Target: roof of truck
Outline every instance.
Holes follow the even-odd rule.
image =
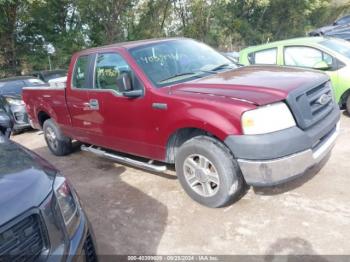
[[[191,38],[179,37],[175,37],[173,38],[158,38],[141,40],[124,42],[116,43],[108,45],[101,46],[93,48],[86,49],[78,52],[79,53],[88,53],[105,49],[118,48],[124,48],[129,49],[137,47],[155,43],[171,41],[176,40],[190,39]]]

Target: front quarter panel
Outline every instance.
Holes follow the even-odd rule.
[[[240,121],[241,115],[244,111],[255,108],[255,105],[250,104],[237,100],[221,97],[212,97],[208,95],[192,94],[187,94],[183,96],[177,95],[172,95],[168,99],[168,110],[166,111],[159,112],[159,120],[157,123],[159,132],[166,134],[161,142],[164,147],[167,143],[169,138],[178,130],[184,128],[198,128],[210,133],[218,138],[222,141],[230,134],[240,135],[242,133]]]

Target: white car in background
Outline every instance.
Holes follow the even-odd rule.
[[[55,88],[64,88],[66,87],[67,77],[65,76],[63,77],[55,78],[48,81],[49,86]]]

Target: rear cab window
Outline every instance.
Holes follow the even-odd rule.
[[[248,59],[250,64],[254,64],[271,65],[276,65],[277,63],[277,48],[270,48],[264,50],[253,52],[249,54],[248,55]]]

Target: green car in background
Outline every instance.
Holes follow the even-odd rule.
[[[309,68],[323,71],[328,74],[331,79],[336,99],[341,108],[345,108],[350,115],[350,43],[344,40],[334,38],[322,37],[305,37],[269,43],[263,45],[255,46],[244,49],[240,52],[240,57],[239,62],[244,65],[260,64],[263,65],[276,65]]]

